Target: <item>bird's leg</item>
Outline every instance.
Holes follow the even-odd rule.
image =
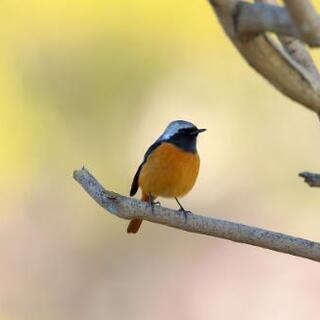
[[[152,212],[154,211],[154,207],[157,205],[161,205],[162,204],[158,201],[154,202],[156,201],[154,201],[155,199],[154,195],[153,197],[151,193],[148,194],[149,198],[149,204],[151,205],[152,211]]]
[[[178,204],[180,208],[179,210],[182,211],[186,211],[183,207],[181,203],[179,201],[177,197],[175,197],[175,199]]]
[[[179,211],[182,211],[184,215],[185,219],[185,222],[187,222],[187,216],[189,212],[190,214],[190,211],[185,210],[182,205],[179,201],[177,197],[175,197],[175,199],[178,204],[180,208]]]

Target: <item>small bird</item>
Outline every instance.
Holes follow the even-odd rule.
[[[154,200],[158,197],[171,198],[175,198],[181,210],[186,214],[186,211],[179,202],[178,197],[184,196],[193,188],[199,172],[200,160],[196,146],[198,134],[207,130],[205,129],[198,129],[195,125],[190,122],[182,120],[177,120],[170,123],[162,134],[149,148],[145,154],[143,161],[140,165],[134,177],[131,187],[130,196],[134,196],[140,186],[142,193],[141,200],[149,202],[153,205],[155,204]],[[136,218],[131,220],[127,228],[127,233],[136,233],[139,229],[143,219]]]

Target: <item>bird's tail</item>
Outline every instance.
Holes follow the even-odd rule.
[[[141,225],[143,220],[139,218],[135,218],[137,219],[132,219],[129,224],[127,228],[127,233],[137,233]]]
[[[141,225],[143,220],[139,218],[135,218],[130,221],[128,226],[127,229],[127,233],[137,233]],[[142,193],[142,195],[141,200],[144,201],[148,202],[152,200],[153,199],[150,199],[149,195],[145,193]]]

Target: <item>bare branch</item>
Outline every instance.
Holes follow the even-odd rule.
[[[312,4],[309,0],[284,0],[284,1],[291,16],[295,23],[298,30],[303,41],[307,43],[311,46],[320,46],[320,18],[316,12]]]
[[[313,173],[307,172],[303,172],[298,175],[303,178],[304,178],[304,181],[311,187],[320,187],[320,174]]]
[[[239,4],[238,31],[242,38],[265,32],[272,32],[278,35],[288,36],[303,40],[303,41],[311,46],[320,46],[320,37],[307,37],[301,33],[285,7],[272,4],[268,1],[259,1],[260,3],[253,4],[248,2],[241,2]],[[318,22],[319,18],[313,10],[315,14],[314,21]],[[304,1],[300,1],[299,4],[305,6]]]
[[[252,67],[272,84],[281,92],[292,99],[300,103],[310,109],[318,113],[320,112],[320,84],[319,77],[296,61],[284,50],[267,36],[262,34],[251,38],[246,41],[240,38],[237,29],[237,22],[239,19],[239,8],[243,2],[239,0],[209,0],[216,13],[220,22],[228,36],[247,62]]]
[[[285,36],[278,36],[279,40],[283,46],[284,49],[299,65],[307,70],[314,79],[320,83],[320,75],[316,66],[310,54],[309,53],[305,48],[304,44],[299,40],[291,37]]]
[[[247,2],[239,2],[237,24],[237,29],[241,38],[251,37],[260,33],[268,32],[272,32],[278,35],[282,35],[291,36],[297,38],[299,37],[299,33],[295,25],[290,16],[285,8],[280,6],[263,3],[258,3],[254,4]]]
[[[153,207],[147,203],[133,198],[129,198],[106,190],[102,186],[85,168],[74,171],[73,177],[98,204],[111,213],[121,218],[126,219],[141,218],[148,221],[165,225],[171,227],[190,232],[197,233],[230,240],[293,255],[320,262],[320,243],[314,242],[308,240],[245,225],[190,213],[189,212],[186,221],[183,212],[157,206]]]
[[[277,33],[278,38],[284,49],[288,55],[308,72],[310,72],[311,76],[316,80],[314,81],[320,82],[320,75],[318,70],[311,56],[305,47],[305,45],[298,39],[290,36],[284,35]],[[278,7],[278,0],[254,0],[257,2],[272,5]],[[289,19],[291,24],[293,23],[286,10],[286,14]],[[295,27],[294,25],[294,29],[296,29]]]

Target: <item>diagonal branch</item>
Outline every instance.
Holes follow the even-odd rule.
[[[245,39],[246,37],[266,32],[272,32],[278,35],[289,36],[299,39],[311,46],[320,46],[320,37],[310,36],[306,37],[299,29],[289,13],[288,12],[286,7],[276,5],[273,1],[265,1],[259,0],[257,4],[241,1],[239,3],[238,31],[241,37]],[[317,18],[314,18],[314,21],[319,21],[319,17],[315,14]],[[319,30],[313,28],[313,32],[317,31],[320,32]],[[302,23],[305,23],[304,19]]]
[[[295,25],[287,11],[285,7],[264,3],[257,3],[255,4],[247,2],[240,2],[238,11],[237,26],[238,31],[241,37],[246,38],[246,35],[250,37],[250,36],[255,35],[266,32],[272,32],[278,35],[284,35],[299,38],[299,33]]]
[[[141,218],[148,221],[165,225],[171,227],[190,232],[197,233],[230,240],[293,255],[320,262],[320,243],[315,242],[271,231],[245,225],[189,213],[186,220],[182,212],[158,206],[151,207],[148,203],[132,198],[129,198],[106,190],[102,186],[84,167],[83,169],[74,171],[73,177],[98,204],[111,213],[120,218],[126,219]]]
[[[290,57],[294,60],[303,68],[308,72],[309,72],[311,77],[313,78],[315,82],[319,82],[320,84],[320,75],[317,67],[313,60],[313,59],[305,47],[305,45],[298,39],[293,38],[288,36],[278,36],[279,40],[281,43],[284,49]]]
[[[307,43],[311,46],[319,46],[320,42],[320,18],[316,12],[312,4],[309,0],[284,0],[287,8],[291,16],[294,21],[296,26],[299,31],[302,40]]]
[[[296,62],[309,73],[315,82],[320,82],[320,75],[317,67],[308,51],[302,41],[299,40],[299,36],[291,35],[293,36],[283,34],[280,32],[275,32],[286,53]],[[284,9],[283,7],[278,7],[278,0],[254,0],[260,4],[271,5],[271,7],[281,8]],[[288,13],[286,9],[283,14],[285,18],[289,20],[289,25],[293,25],[293,29],[298,32],[293,21],[292,22],[291,17]]]
[[[274,32],[277,36],[286,54],[288,55],[287,60],[290,61],[291,59],[300,66],[305,74],[309,74],[313,84],[311,89],[316,92],[319,92],[320,75],[318,69],[303,42],[298,39],[302,37],[297,29],[295,23],[284,7],[278,7],[278,0],[255,0],[256,4],[249,3],[240,1],[238,5],[238,12],[236,22],[239,37],[247,41],[261,33],[268,31]],[[293,0],[289,5],[301,19],[301,14],[305,17],[302,19],[310,19],[310,14],[314,19],[319,20],[312,7],[308,1],[298,3]],[[304,172],[300,174],[311,187],[320,187],[320,174]],[[281,48],[277,47],[273,40],[269,38],[270,43],[281,55]],[[307,6],[309,9],[306,15],[305,9],[300,12],[296,9],[302,5],[306,10]],[[298,70],[294,64],[291,65]],[[320,113],[317,112],[319,119]],[[308,41],[306,39],[301,40]]]
[[[317,72],[311,71],[295,59],[267,36],[263,34],[252,37],[245,42],[241,38],[237,30],[237,22],[240,18],[241,10],[239,10],[244,2],[239,0],[209,0],[218,18],[226,33],[235,46],[247,62],[251,66],[281,92],[292,99],[300,103],[310,109],[318,113],[320,112],[320,82]]]

